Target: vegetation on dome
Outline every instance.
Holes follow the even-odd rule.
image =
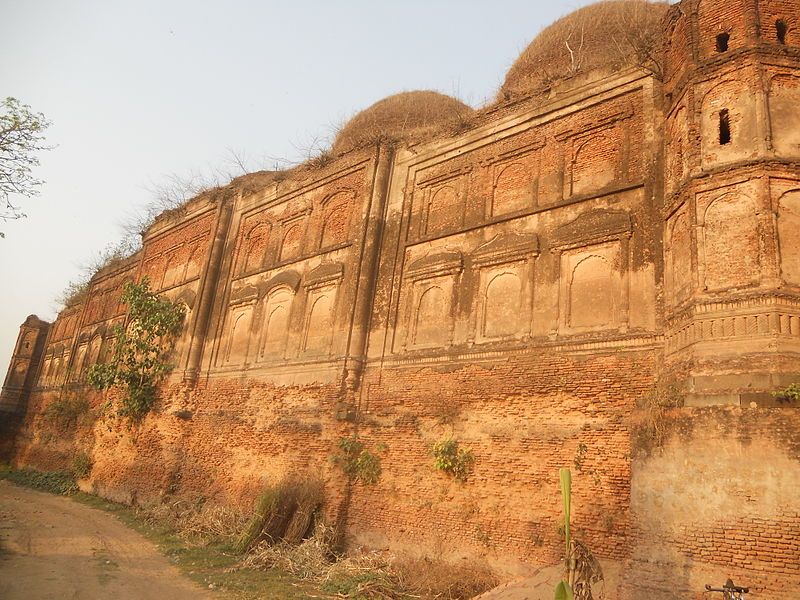
[[[499,100],[508,100],[545,91],[553,86],[582,74],[598,70],[606,72],[632,66],[640,66],[660,77],[661,22],[669,6],[667,2],[650,2],[643,0],[609,0],[586,6],[563,17],[543,30],[529,45],[510,68],[499,93]]]
[[[473,113],[473,109],[456,99],[434,91],[410,91],[393,95],[379,101],[357,114],[345,124],[337,134],[333,144],[333,154],[341,154],[356,149],[367,147],[382,141],[392,142],[417,140],[433,135],[445,128],[458,124]]]

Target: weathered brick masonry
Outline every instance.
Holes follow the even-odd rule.
[[[770,394],[800,379],[800,4],[795,0],[685,0],[673,6],[630,1],[596,4],[566,17],[541,34],[509,73],[497,103],[477,111],[433,92],[413,92],[386,99],[360,114],[334,144],[335,155],[288,172],[252,174],[201,196],[153,223],[137,255],[96,273],[86,299],[67,307],[50,327],[31,316],[23,326],[3,390],[3,449],[15,463],[51,469],[64,467],[78,449],[90,452],[95,463],[87,485],[102,495],[130,502],[151,502],[167,496],[209,497],[222,502],[251,502],[263,486],[288,474],[325,479],[328,517],[339,520],[355,543],[457,556],[482,556],[507,573],[556,564],[560,553],[558,467],[574,468],[574,529],[606,566],[609,598],[701,598],[703,585],[731,577],[753,587],[753,598],[795,598],[800,584],[800,422],[797,407]],[[125,322],[120,287],[146,275],[163,294],[190,307],[159,409],[134,431],[80,420],[54,425],[45,407],[69,397],[104,402],[83,384],[89,365],[106,359],[113,324]],[[349,485],[330,459],[339,438],[356,433],[381,455],[383,472],[377,486]],[[474,473],[462,484],[432,468],[431,445],[451,436],[476,455]],[[565,54],[563,36],[581,28],[586,56]],[[611,50],[642,39],[648,24],[655,24],[656,46],[634,45],[625,57]],[[663,412],[656,398],[684,404]]]

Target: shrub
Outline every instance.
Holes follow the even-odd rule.
[[[323,503],[323,484],[316,480],[303,480],[285,479],[277,484],[266,488],[257,501],[255,512],[249,523],[240,536],[236,544],[237,551],[244,552],[265,540],[269,545],[283,542],[294,544],[299,542],[311,532],[315,515]]]
[[[650,391],[637,402],[637,409],[632,430],[633,446],[635,450],[646,452],[653,448],[660,447],[667,438],[669,425],[668,412],[683,405],[683,397],[680,389],[676,383],[664,380],[659,380]]]
[[[800,402],[800,384],[796,383],[792,383],[787,387],[772,394],[779,402]]]
[[[73,429],[83,422],[83,417],[89,413],[90,407],[88,400],[85,398],[67,398],[59,398],[49,403],[43,412],[44,417],[58,428],[64,430]]]
[[[86,452],[81,451],[81,452],[76,453],[71,462],[71,471],[75,479],[85,479],[90,473],[93,466],[93,462]]]
[[[21,469],[14,469],[6,466],[0,473],[0,477],[26,487],[61,495],[69,495],[77,491],[77,487],[73,475],[69,471],[44,472],[26,467]]]
[[[340,438],[337,444],[338,451],[332,458],[333,462],[343,470],[346,475],[354,481],[360,481],[367,485],[372,485],[378,482],[382,471],[381,460],[378,452],[385,450],[385,445],[378,445],[373,452],[367,449],[357,435]]]
[[[432,453],[434,458],[434,464],[436,468],[452,476],[459,481],[465,482],[473,470],[475,458],[471,450],[459,447],[459,442],[451,438],[446,438],[435,443],[432,449]]]
[[[121,299],[128,307],[128,323],[125,328],[115,327],[114,334],[116,339],[112,358],[109,362],[92,365],[87,376],[88,383],[97,389],[119,388],[123,391],[116,411],[119,416],[127,418],[134,422],[141,421],[155,405],[158,382],[173,368],[167,361],[181,330],[186,309],[185,305],[162,298],[150,290],[146,276],[139,284],[125,283]]]

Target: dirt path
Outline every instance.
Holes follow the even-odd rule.
[[[0,598],[8,600],[209,600],[213,596],[186,578],[146,539],[104,512],[79,504],[68,499],[15,486],[0,479]]]

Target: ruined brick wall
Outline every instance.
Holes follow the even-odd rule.
[[[800,537],[800,505],[795,492],[800,481],[798,418],[796,408],[713,407],[680,411],[669,419],[669,435],[664,447],[638,456],[632,466],[632,494],[631,503],[633,548],[623,588],[637,597],[660,598],[703,598],[699,592],[705,583],[732,578],[750,585],[753,598],[794,599],[800,579],[797,542]]]
[[[503,571],[521,573],[557,563],[560,551],[558,467],[574,469],[574,529],[607,567],[607,592],[616,598],[697,598],[704,585],[731,577],[754,588],[753,598],[790,598],[799,582],[798,504],[789,491],[799,483],[797,406],[780,403],[771,393],[800,380],[800,100],[800,16],[797,3],[777,0],[683,0],[663,20],[664,80],[634,68],[563,82],[548,94],[493,105],[475,116],[472,127],[422,143],[365,148],[291,172],[248,176],[156,221],[136,256],[97,273],[84,300],[64,310],[50,329],[15,452],[16,463],[63,469],[78,450],[95,459],[88,487],[129,503],[180,495],[249,505],[264,485],[289,475],[324,479],[328,518],[346,524],[351,541],[377,547],[483,557]],[[104,400],[82,384],[89,365],[103,359],[125,314],[118,297],[123,283],[146,276],[161,293],[188,306],[188,318],[158,410],[134,431],[90,419],[54,424],[46,407],[73,397],[97,409]],[[381,457],[383,472],[377,485],[350,484],[331,460],[342,437],[356,435]],[[474,472],[464,483],[434,469],[431,446],[451,437],[475,454]],[[662,414],[658,401],[685,404]],[[655,413],[660,435],[645,427]]]

